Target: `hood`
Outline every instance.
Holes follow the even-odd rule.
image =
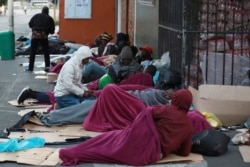
[[[133,53],[130,46],[126,46],[124,47],[123,48],[121,51],[120,56],[122,59],[133,59]]]
[[[192,102],[192,95],[190,91],[186,89],[179,89],[181,90],[177,90],[172,97],[171,103],[174,107],[175,106],[184,112],[188,112],[191,104]]]
[[[84,59],[92,57],[92,53],[90,48],[87,46],[81,46],[78,50],[74,52],[73,57],[75,59],[79,62],[80,65],[82,63],[82,59]]]
[[[48,16],[49,12],[49,8],[46,6],[45,5],[42,9],[42,13],[45,14],[47,14]]]

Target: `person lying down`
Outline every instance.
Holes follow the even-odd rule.
[[[116,103],[117,100],[127,101],[128,96],[122,97],[128,94],[135,97],[141,101],[147,106],[156,105],[168,104],[174,91],[175,90],[162,90],[139,85],[127,85],[117,86],[114,84],[108,85],[108,88],[95,92],[96,99],[92,100],[85,101],[77,105],[57,110],[53,110],[49,113],[40,115],[39,118],[42,123],[47,126],[58,125],[77,124],[81,124],[92,109],[96,104],[97,101],[101,101],[101,105],[106,106],[110,103]],[[114,99],[115,95],[121,96],[118,98]],[[112,107],[117,107],[117,104]]]
[[[63,161],[62,165],[75,165],[80,163],[91,162],[122,163],[123,164],[148,164],[153,163],[161,158],[166,156],[170,153],[175,153],[181,155],[188,155],[189,151],[189,142],[190,137],[185,137],[211,127],[199,112],[189,111],[189,107],[192,100],[192,96],[188,90],[182,89],[177,91],[175,94],[173,90],[166,91],[152,88],[147,88],[139,86],[133,86],[134,90],[130,87],[118,86],[114,84],[110,84],[101,91],[96,92],[96,100],[87,101],[80,104],[62,109],[52,111],[51,113],[38,115],[38,117],[44,125],[49,126],[53,125],[74,124],[83,124],[83,128],[87,130],[99,132],[105,132],[105,135],[100,138],[93,138],[87,145],[93,146],[92,149],[83,143],[72,148],[68,148],[60,150],[60,157]],[[146,154],[151,156],[140,157],[139,155],[143,150],[133,153],[128,149],[137,147],[137,143],[150,143],[147,146],[143,145],[143,148],[150,146]],[[100,158],[109,150],[109,146],[105,144],[101,146],[101,143],[108,143],[115,146],[117,144],[122,146],[122,148],[113,150],[107,154],[106,158]],[[123,159],[121,155],[130,154],[136,156],[133,158]],[[86,154],[91,155],[92,158],[86,160]],[[134,138],[138,138],[134,145],[129,142],[136,140]],[[85,154],[78,150],[87,150]],[[186,135],[182,134],[184,129]],[[179,144],[181,150],[177,149]],[[76,157],[72,159],[71,154]],[[173,144],[168,145],[169,141]],[[100,146],[104,149],[98,149]],[[114,159],[113,158],[113,153],[115,154]]]
[[[116,86],[111,84],[106,87],[103,91],[85,119],[82,126],[87,130],[99,132],[107,132],[90,139],[80,144],[59,150],[59,156],[62,161],[61,165],[71,165],[71,166],[83,163],[110,163],[134,165],[144,165],[151,164],[172,153],[187,157],[191,151],[193,128],[191,121],[187,116],[192,99],[192,95],[187,89],[182,89],[175,92],[172,98],[170,105],[158,105],[148,106],[141,100],[130,94]],[[108,103],[105,102],[104,96],[111,94],[110,98],[106,98]],[[98,99],[104,99],[103,101]]]

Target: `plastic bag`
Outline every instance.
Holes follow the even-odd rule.
[[[13,152],[17,151],[26,150],[32,148],[41,147],[45,145],[45,139],[44,139],[40,137],[33,137],[25,139],[24,139],[20,141],[16,138],[10,138],[7,142],[1,143],[0,144],[0,152]]]
[[[222,125],[222,124],[220,120],[219,119],[215,114],[206,112],[202,112],[202,113],[207,121],[208,121],[211,126],[215,128],[223,126]]]
[[[170,68],[171,62],[169,54],[169,52],[165,52],[161,57],[161,59],[159,59],[153,60],[152,65],[156,66],[157,69],[159,69],[163,67],[164,65],[164,68]]]

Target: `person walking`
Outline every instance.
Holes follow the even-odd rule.
[[[49,17],[49,8],[46,6],[44,6],[41,13],[36,14],[31,18],[29,22],[29,26],[32,30],[31,49],[30,54],[28,70],[27,68],[26,71],[33,71],[35,59],[36,51],[39,45],[39,43],[42,47],[44,55],[45,67],[44,71],[48,71],[50,66],[49,47],[48,35],[51,34],[53,34],[55,30],[55,24],[53,19],[50,15]]]

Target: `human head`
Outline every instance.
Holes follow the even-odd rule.
[[[132,45],[131,48],[133,55],[133,57],[136,57],[138,50],[136,46]]]
[[[192,102],[192,95],[190,91],[186,89],[180,89],[178,90],[174,93],[172,97],[171,104],[184,112],[188,112],[191,104]]]
[[[74,51],[74,56],[72,57],[76,57],[82,64],[87,64],[89,60],[89,58],[93,57],[92,56],[92,53],[90,48],[87,46],[81,46],[75,53]]]
[[[129,45],[126,41],[120,41],[117,45],[117,49],[119,54],[120,54],[122,49],[126,46],[130,46]]]
[[[116,38],[116,45],[117,45],[122,41],[126,42],[129,46],[130,40],[129,39],[129,35],[125,33],[119,32],[121,33],[117,33]]]
[[[98,36],[96,37],[94,42],[97,47],[99,47],[101,45],[102,41],[101,40],[101,36]]]
[[[122,49],[120,54],[121,62],[122,65],[129,65],[133,58],[134,58],[133,55],[132,51],[130,46],[124,46],[126,47],[122,47],[124,48]]]
[[[157,68],[153,65],[148,65],[145,71],[145,73],[147,73],[151,75],[152,76],[154,76],[157,70]]]
[[[142,46],[144,47],[140,47],[139,50],[141,51],[141,55],[142,61],[145,60],[152,60],[152,55],[153,51],[151,47],[149,46]]]
[[[45,14],[47,14],[48,16],[49,12],[49,8],[46,6],[45,5],[42,9],[42,13]]]
[[[102,41],[106,43],[110,42],[113,38],[114,37],[110,34],[106,32],[102,33],[100,36]]]
[[[117,55],[118,54],[118,50],[116,46],[115,45],[111,45],[109,46],[108,46],[107,50],[106,55]]]

